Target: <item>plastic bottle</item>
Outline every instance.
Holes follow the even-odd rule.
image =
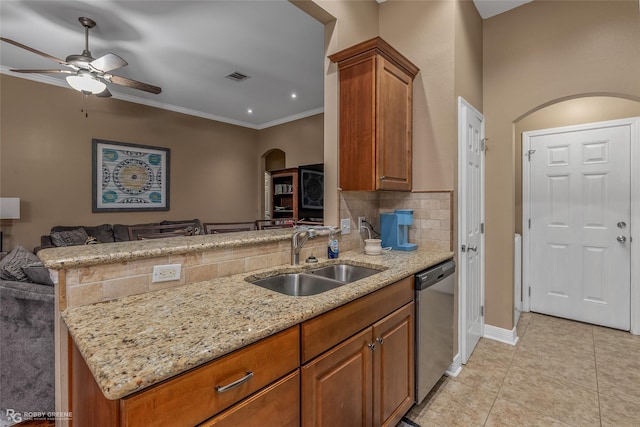
[[[328,258],[331,259],[335,259],[339,257],[339,252],[338,241],[335,236],[335,231],[331,230],[329,239],[328,244]]]

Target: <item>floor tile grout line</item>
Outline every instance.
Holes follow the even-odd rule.
[[[512,365],[515,357],[520,347],[516,344],[515,349],[512,355],[507,368],[504,376],[497,391],[490,408],[484,421],[481,426],[485,426],[487,422],[490,417],[496,402],[508,375]],[[521,343],[524,338],[527,329],[530,323],[531,319],[529,319],[522,333],[522,338],[517,341]]]
[[[602,409],[600,391],[598,376],[598,365],[596,347],[596,340],[593,326],[591,329],[593,346],[594,360],[594,366],[596,378],[596,389],[598,401],[598,409],[600,425],[602,427]]]

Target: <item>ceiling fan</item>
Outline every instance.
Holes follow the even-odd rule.
[[[71,87],[87,95],[95,95],[99,97],[110,97],[111,95],[104,81],[156,94],[161,93],[161,88],[145,83],[112,74],[109,72],[123,67],[128,64],[124,59],[112,53],[108,53],[98,58],[93,58],[88,46],[89,29],[95,27],[96,22],[86,17],[78,17],[79,21],[85,29],[85,48],[81,54],[69,55],[65,61],[7,38],[0,37],[1,40],[44,57],[71,68],[73,70],[59,69],[44,69],[40,70],[26,69],[14,69],[10,71],[21,73],[70,74],[65,78]]]

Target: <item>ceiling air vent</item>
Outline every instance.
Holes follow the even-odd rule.
[[[249,76],[244,74],[237,71],[235,71],[225,76],[227,78],[238,82],[243,81],[249,78]]]

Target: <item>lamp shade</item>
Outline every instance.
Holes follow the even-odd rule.
[[[0,198],[0,219],[20,219],[20,198]]]
[[[76,75],[72,75],[65,78],[71,87],[81,92],[89,94],[97,94],[103,92],[106,88],[106,84],[102,82],[90,74],[88,73],[79,73]]]

